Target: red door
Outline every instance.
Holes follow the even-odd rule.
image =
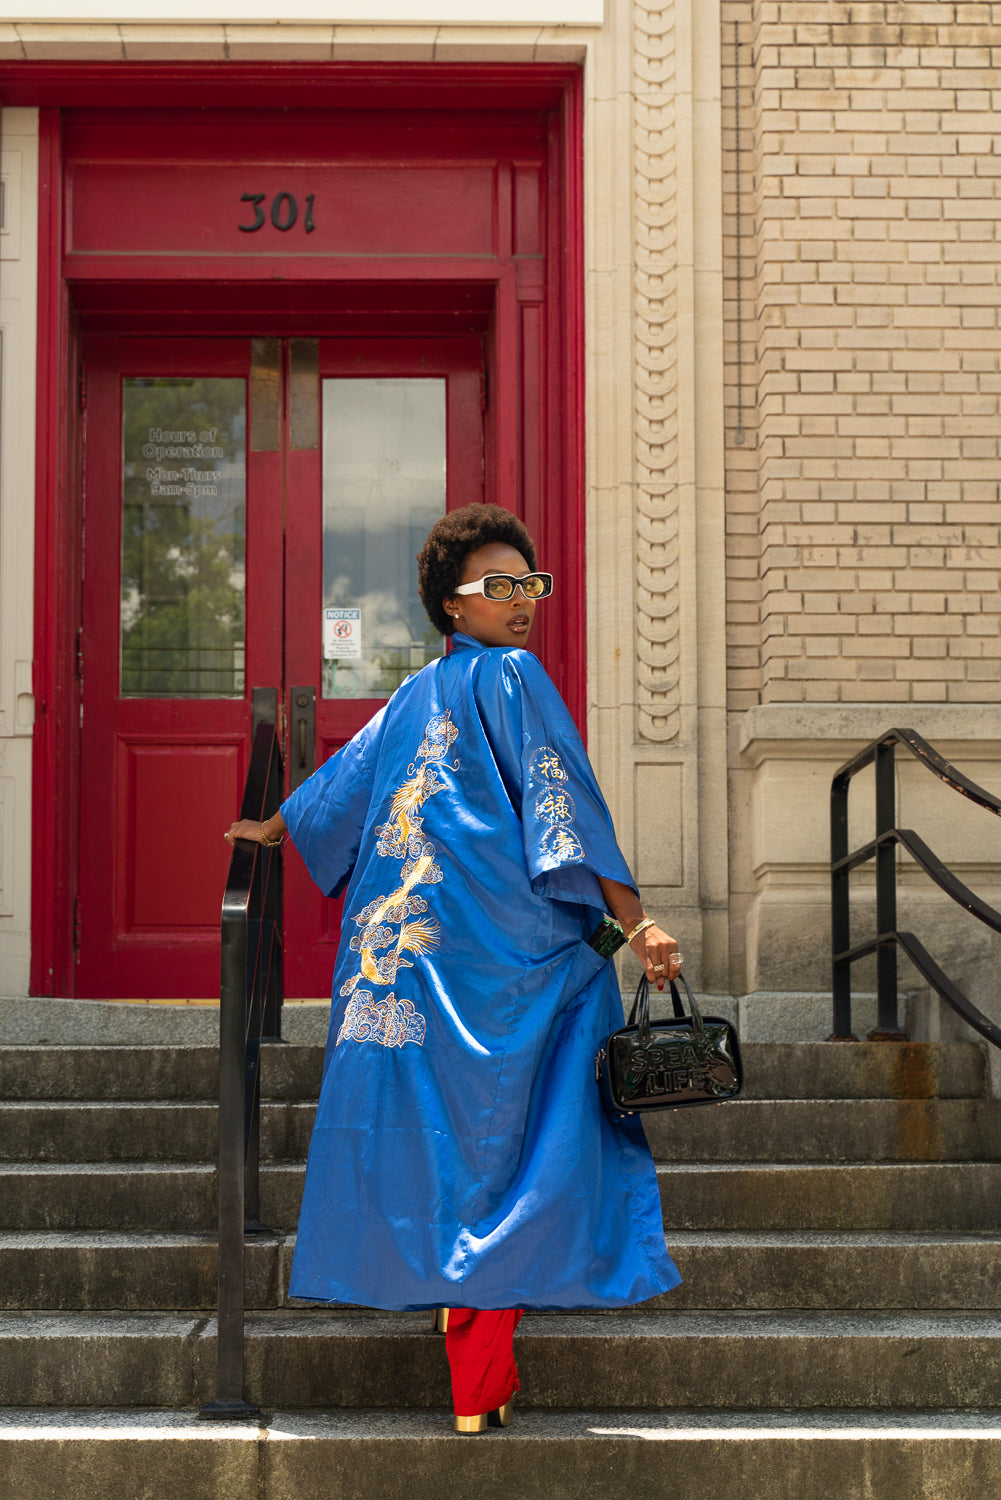
[[[408,673],[442,652],[417,600],[414,553],[443,509],[483,497],[482,349],[477,337],[401,340],[227,339],[93,340],[87,350],[80,837],[76,994],[115,997],[210,997],[218,993],[218,919],[229,853],[221,833],[237,809],[249,751],[252,689],[277,688],[283,705],[291,784],[351,737]],[[340,913],[315,891],[294,853],[286,861],[286,991],[291,997],[328,994]]]
[[[444,338],[429,340],[321,340],[310,391],[318,391],[318,444],[290,448],[287,459],[285,650],[289,785],[294,786],[361,728],[407,675],[443,653],[445,642],[430,626],[417,595],[415,556],[428,531],[443,510],[484,498],[482,347],[478,339]],[[298,857],[290,852],[285,863],[285,982],[289,996],[328,996],[340,926],[341,902],[326,901],[309,879]],[[289,385],[293,417],[296,393],[294,372]]]

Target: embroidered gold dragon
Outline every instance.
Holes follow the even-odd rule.
[[[407,768],[407,779],[397,790],[390,805],[388,821],[375,829],[378,855],[401,861],[400,883],[389,895],[374,900],[352,918],[361,931],[351,938],[350,949],[359,953],[359,970],[341,986],[340,995],[350,997],[336,1043],[348,1038],[361,1042],[372,1040],[386,1046],[401,1047],[411,1041],[423,1046],[427,1020],[410,1001],[391,992],[377,1001],[369,989],[359,987],[363,980],[378,986],[394,986],[401,970],[414,967],[407,954],[422,955],[437,949],[440,927],[416,887],[437,884],[443,879],[433,844],[424,836],[421,806],[445,786],[436,771],[458,734],[448,711],[430,718],[414,761]]]

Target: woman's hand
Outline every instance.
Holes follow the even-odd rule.
[[[654,923],[636,935],[630,946],[643,965],[648,981],[662,991],[666,980],[675,979],[680,971],[681,963],[677,942]]]
[[[251,842],[261,843],[263,826],[259,821],[244,819],[233,822],[223,837],[232,844],[238,839],[244,839]]]
[[[630,943],[630,947],[643,964],[648,981],[662,990],[666,980],[674,979],[680,971],[681,963],[677,942],[646,916],[635,888],[599,875],[598,880],[607,908],[619,923],[625,934],[632,933],[639,923],[643,926]]]
[[[263,823],[258,821],[245,819],[234,822],[223,836],[232,845],[238,838],[262,844],[277,844],[288,832],[281,813],[277,813]]]

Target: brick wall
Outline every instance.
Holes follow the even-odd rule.
[[[729,695],[733,709],[759,702],[997,702],[1001,694],[1001,410],[1001,330],[998,319],[1001,203],[1001,4],[826,0],[725,0],[722,10],[724,95]],[[743,359],[737,361],[737,201],[739,205]],[[742,394],[744,443],[738,442],[738,401]]]

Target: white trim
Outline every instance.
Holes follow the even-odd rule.
[[[35,466],[35,407],[37,303],[38,110],[9,108],[2,112],[2,174],[7,184],[6,221],[0,240],[3,297],[0,301],[0,995],[27,994],[30,941],[31,837],[31,739],[34,708],[32,693]]]
[[[2,182],[2,197],[0,201],[0,254],[5,262],[20,259],[21,247],[23,153],[16,148],[3,153]]]
[[[370,26],[379,24],[529,26],[573,25],[602,26],[605,0],[285,0],[280,21],[276,17],[274,0],[47,0],[33,0],[29,8],[21,8],[15,0],[0,0],[0,20],[29,23],[58,22],[89,25],[130,22],[146,25],[227,23],[249,25],[319,23]]]

